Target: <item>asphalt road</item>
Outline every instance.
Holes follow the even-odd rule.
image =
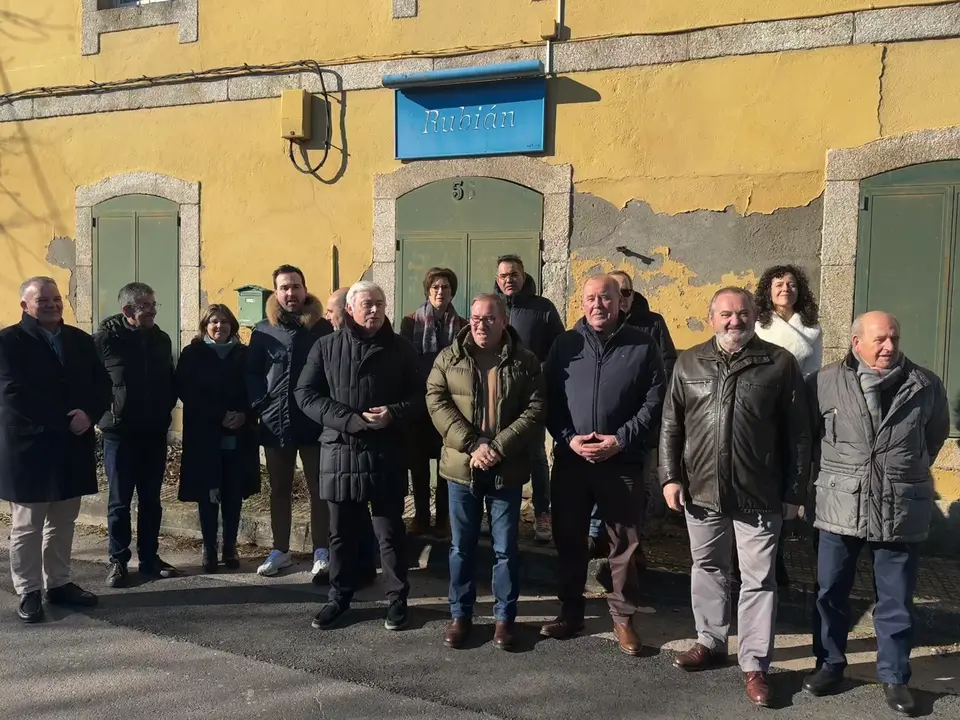
[[[871,684],[873,640],[859,637],[851,640],[851,679],[842,695],[819,700],[802,694],[799,683],[810,664],[808,639],[802,628],[781,628],[774,681],[781,700],[778,710],[755,709],[745,698],[739,670],[734,666],[692,676],[671,668],[673,651],[687,647],[694,633],[688,608],[664,605],[645,608],[636,625],[649,648],[643,657],[631,659],[616,650],[603,600],[592,600],[586,634],[562,643],[538,636],[540,621],[557,613],[556,601],[532,594],[521,601],[523,632],[516,653],[493,650],[489,601],[480,606],[486,624],[476,629],[473,646],[460,651],[445,649],[439,641],[447,618],[444,579],[414,570],[411,624],[404,632],[385,632],[378,586],[363,592],[351,618],[339,630],[313,631],[309,623],[324,593],[310,584],[305,560],[278,579],[265,580],[253,574],[257,561],[251,558],[238,573],[200,576],[195,549],[164,543],[164,557],[193,575],[113,591],[102,587],[104,540],[95,532],[77,539],[76,581],[101,595],[100,607],[83,613],[49,609],[46,623],[26,627],[16,617],[5,552],[0,553],[0,718],[13,720],[209,718],[357,719],[362,718],[495,718],[532,720],[562,718],[693,718],[740,719],[765,715],[787,719],[850,720],[895,717],[884,705],[880,688]],[[960,653],[954,648],[919,648],[914,671],[925,716],[960,719]]]

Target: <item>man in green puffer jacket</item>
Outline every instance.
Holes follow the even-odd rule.
[[[444,645],[461,648],[469,635],[475,598],[474,565],[484,503],[489,497],[492,538],[497,560],[493,570],[494,613],[496,622],[494,645],[502,650],[512,648],[519,590],[519,560],[517,543],[523,485],[529,476],[530,444],[541,431],[547,413],[540,360],[522,345],[515,330],[508,326],[505,302],[496,294],[479,294],[472,301],[468,328],[461,330],[454,343],[439,354],[428,378],[426,400],[431,420],[443,439],[439,471],[441,481],[449,481],[451,538],[450,565],[450,597],[452,621],[444,633]]]

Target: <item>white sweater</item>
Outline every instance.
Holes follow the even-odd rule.
[[[793,354],[797,360],[805,377],[810,374],[820,369],[822,362],[822,336],[820,326],[807,327],[802,324],[800,313],[795,313],[788,322],[773,312],[770,325],[764,329],[758,321],[755,327],[757,336],[766,341],[784,348]]]

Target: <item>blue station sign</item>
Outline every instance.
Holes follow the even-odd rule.
[[[482,68],[424,73],[406,79],[424,79],[424,82],[397,88],[395,102],[395,151],[397,159],[419,159],[514,154],[540,152],[544,150],[546,81],[544,75],[501,79],[491,78],[493,65]],[[402,85],[403,76],[383,79],[386,86],[392,80],[395,85]],[[482,70],[475,80],[469,70]],[[529,64],[525,63],[512,63],[510,68]]]

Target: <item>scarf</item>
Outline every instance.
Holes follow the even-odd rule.
[[[217,343],[208,335],[204,335],[204,343],[215,351],[221,360],[225,359],[233,348],[239,341],[238,337],[236,336],[231,337],[226,343]]]
[[[445,313],[441,316],[429,302],[425,302],[414,314],[414,346],[424,355],[437,355],[441,350],[450,345],[457,332],[458,317],[452,303],[448,305]]]
[[[879,370],[868,367],[857,354],[853,353],[854,357],[858,362],[857,375],[873,425],[874,433],[878,430],[883,419],[881,396],[882,392],[897,382],[902,374],[904,363],[904,354],[900,354],[896,365],[888,369]]]
[[[804,376],[808,375],[820,369],[822,361],[822,335],[820,326],[807,327],[803,324],[801,315],[795,312],[788,322],[773,312],[769,326],[764,327],[758,322],[755,328],[757,336],[766,341],[779,346],[787,350],[796,358]]]

